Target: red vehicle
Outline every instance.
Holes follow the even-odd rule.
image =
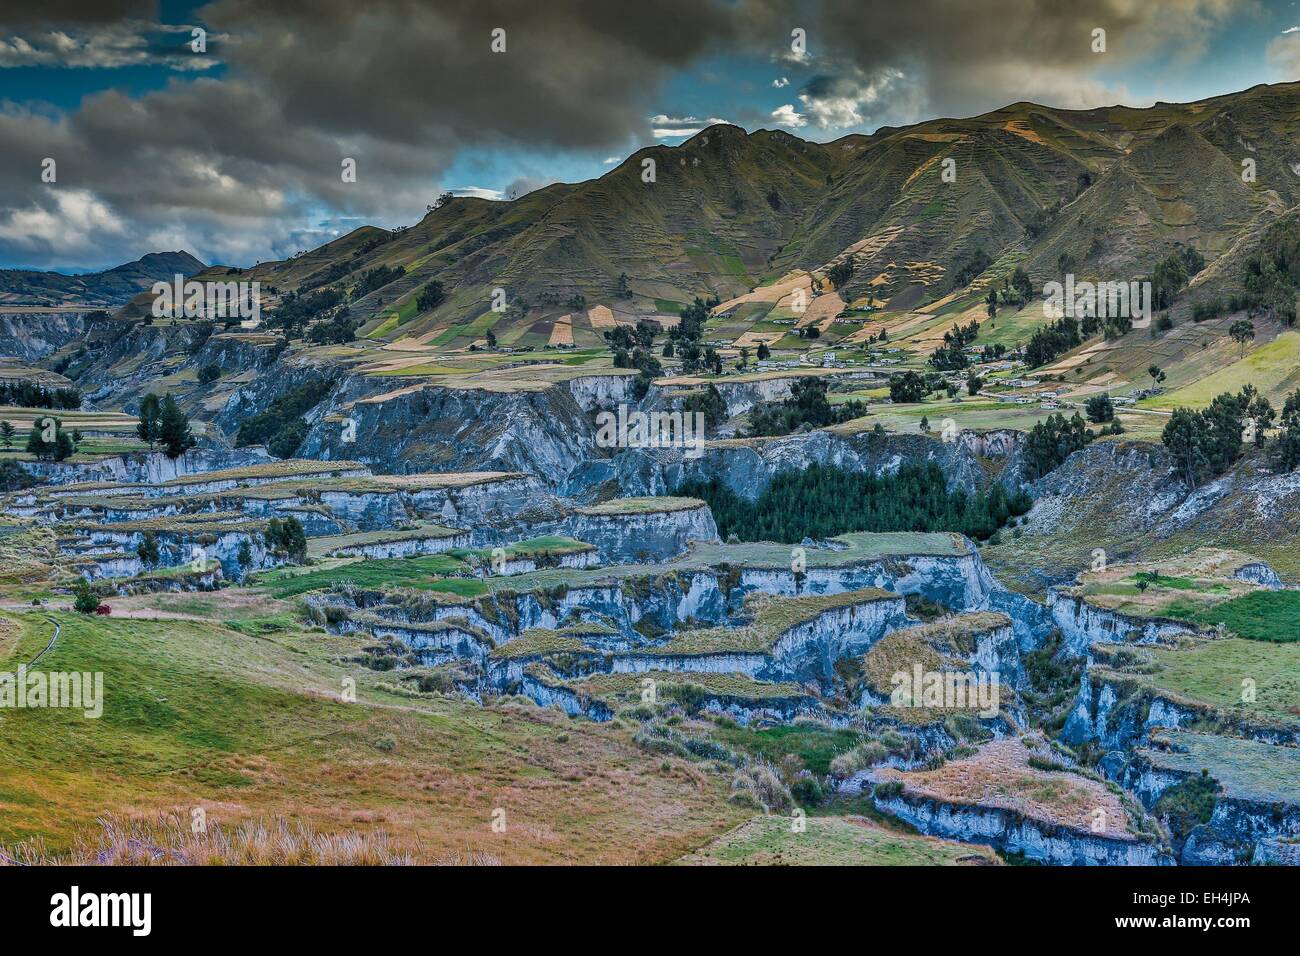
[[[96,615],[107,616],[111,614],[111,607],[106,604],[101,604],[96,607],[95,612]]]

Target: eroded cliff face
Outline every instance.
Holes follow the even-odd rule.
[[[793,385],[799,380],[799,376],[790,375],[743,381],[720,379],[712,383],[725,404],[727,418],[743,414],[758,404],[783,401],[791,396]],[[656,407],[675,408],[681,405],[680,394],[692,389],[680,387],[663,387],[653,384],[646,400]]]
[[[33,363],[43,359],[84,334],[87,326],[86,320],[89,310],[49,312],[35,310],[31,312],[12,312],[0,313],[0,355],[16,357],[26,362]]]
[[[161,386],[158,380],[194,365],[194,354],[201,343],[202,331],[197,323],[168,324],[156,323],[147,325],[111,318],[99,322],[82,337],[81,347],[65,373],[75,380],[87,400],[101,407],[120,407],[133,412],[138,406],[139,397],[150,391],[173,392],[184,407],[191,407],[185,398],[197,388],[196,384]]]
[[[1175,863],[1168,852],[1154,843],[1119,839],[1032,819],[1009,809],[985,806],[972,806],[901,794],[887,797],[872,796],[876,808],[912,825],[924,834],[989,845],[1005,852],[1023,854],[1026,858],[1053,865],[1095,865],[1166,866]]]
[[[476,484],[458,488],[454,487],[405,491],[404,495],[412,510],[422,517],[459,527],[494,526],[510,524],[534,507],[548,495],[547,485],[532,475],[518,475],[482,484]]]
[[[1300,843],[1300,795],[1292,794],[1270,798],[1242,794],[1220,785],[1215,793],[1209,819],[1195,825],[1183,839],[1175,839],[1174,849],[1182,866],[1223,866],[1269,863],[1300,866],[1300,855],[1289,851]],[[1148,809],[1154,808],[1159,800],[1173,788],[1201,775],[1197,772],[1158,766],[1151,750],[1139,749],[1111,768],[1118,782],[1137,796]],[[1214,768],[1206,768],[1212,777]]]
[[[567,536],[596,546],[607,563],[662,560],[684,553],[692,542],[713,542],[718,540],[718,532],[710,509],[705,505],[694,508],[631,515],[605,516],[588,515],[580,512],[563,520],[561,527]]]
[[[1082,597],[1054,588],[1049,591],[1048,602],[1053,621],[1060,630],[1071,653],[1081,657],[1093,642],[1114,643],[1155,644],[1194,632],[1186,623],[1172,619],[1133,617],[1092,605]]]
[[[834,609],[787,630],[773,647],[771,655],[775,671],[789,677],[819,676],[829,680],[833,675],[835,663],[842,658],[860,656],[887,633],[909,623],[904,600],[899,598]]]
[[[847,436],[831,431],[815,431],[778,438],[709,443],[700,457],[691,459],[678,452],[660,454],[662,484],[671,489],[687,481],[720,480],[735,493],[750,500],[762,494],[774,476],[783,472],[801,471],[815,464],[881,476],[896,473],[902,465],[933,463],[942,470],[951,489],[972,493],[998,480],[1013,488],[1021,481],[1019,459],[1024,435],[1010,431],[982,434],[961,431],[952,442],[924,435],[877,434],[867,431]]]
[[[299,454],[324,459],[357,458],[380,472],[401,474],[428,471],[520,471],[548,482],[559,482],[570,470],[594,452],[594,432],[585,412],[564,387],[554,386],[541,391],[504,392],[425,386],[404,390],[400,379],[386,379],[382,384],[393,391],[375,393],[376,382],[350,379],[331,400],[326,411],[312,424]],[[355,421],[355,433],[365,439],[347,443],[343,424]]]
[[[233,528],[199,534],[164,531],[156,533],[160,560],[153,566],[146,566],[137,553],[144,534],[134,531],[118,531],[109,528],[88,534],[81,544],[65,548],[63,552],[78,560],[77,569],[88,580],[127,578],[151,570],[181,568],[188,565],[202,571],[212,561],[218,562],[224,579],[239,581],[249,572],[276,567],[286,559],[266,549],[261,531]]]
[[[450,602],[431,594],[409,595],[392,602],[379,592],[351,589],[309,601],[339,607],[334,618],[355,622],[347,626],[371,627],[377,618],[399,628],[455,622],[501,649],[533,628],[555,630],[580,623],[599,624],[609,632],[586,637],[586,650],[565,652],[567,673],[663,671],[745,675],[764,681],[830,681],[837,660],[861,655],[887,632],[916,623],[907,616],[903,594],[915,592],[986,607],[991,594],[999,593],[975,554],[956,557],[917,556],[836,568],[815,568],[799,583],[790,572],[718,568],[624,577],[585,586],[515,591],[500,589],[480,598]],[[824,611],[777,634],[768,650],[729,649],[723,640],[716,649],[673,653],[663,646],[685,627],[744,627],[746,596],[757,592],[785,596],[841,593],[876,586],[900,595],[896,598],[876,598]],[[968,652],[974,668],[997,669],[1010,684],[1019,682],[1021,643],[1012,627],[1006,625],[981,635]],[[529,664],[541,662],[543,656],[512,655],[488,662],[486,686],[500,692],[519,684]],[[786,702],[782,707],[806,710],[815,704]],[[1046,635],[1031,623],[1036,647]],[[718,700],[719,708],[736,708],[739,702]]]
[[[1027,534],[1032,538],[1060,539],[1074,546],[1078,542],[1112,551],[1111,560],[1183,532],[1195,532],[1202,540],[1206,537],[1268,557],[1269,542],[1289,540],[1300,526],[1300,471],[1279,476],[1268,468],[1267,455],[1248,447],[1242,460],[1223,476],[1192,490],[1182,481],[1164,447],[1159,443],[1099,438],[1068,458],[1058,469],[1029,486],[1036,502],[1028,517]]]
[[[1256,722],[1236,714],[1220,712],[1211,707],[1177,699],[1172,695],[1122,675],[1089,669],[1081,682],[1074,706],[1062,730],[1061,739],[1075,745],[1096,741],[1109,751],[1125,751],[1146,743],[1154,730],[1187,728],[1202,724],[1214,726],[1243,739],[1279,746],[1300,746],[1300,731]]]
[[[1146,739],[1153,727],[1175,728],[1192,723],[1200,714],[1135,683],[1118,679],[1109,680],[1095,672],[1086,672],[1081,682],[1077,698],[1061,734],[1061,739],[1071,744],[1080,745],[1094,740],[1110,751],[1127,749]]]
[[[178,478],[203,475],[208,472],[259,464],[272,460],[262,447],[238,449],[211,447],[191,449],[175,459],[168,458],[163,452],[135,452],[107,457],[87,462],[21,462],[23,468],[44,483],[54,485],[88,482],[109,482],[158,484]]]

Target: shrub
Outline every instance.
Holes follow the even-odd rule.
[[[794,802],[802,807],[814,807],[820,805],[825,798],[825,792],[820,782],[814,777],[810,775],[805,775],[800,777],[790,786],[789,791]]]
[[[1166,790],[1153,806],[1153,812],[1158,816],[1167,819],[1170,832],[1179,840],[1185,840],[1195,826],[1209,821],[1216,806],[1218,785],[1217,781],[1209,775],[1208,770],[1202,769],[1200,777],[1190,777]]]
[[[137,553],[141,561],[146,565],[156,565],[160,559],[160,555],[157,534],[151,531],[146,531],[137,549]]]
[[[793,801],[790,791],[783,782],[774,767],[766,763],[756,762],[739,769],[733,777],[731,788],[733,797],[739,795],[747,798],[767,812],[786,808],[792,805]]]
[[[73,587],[74,599],[73,607],[75,611],[84,614],[94,613],[100,602],[98,595],[88,582],[80,581]]]
[[[878,785],[874,788],[873,795],[878,798],[887,800],[900,796],[905,788],[901,781],[888,781]]]

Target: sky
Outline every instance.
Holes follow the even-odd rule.
[[[444,191],[505,201],[549,183],[597,178],[636,149],[655,142],[676,145],[708,124],[725,121],[751,130],[780,128],[818,142],[941,116],[969,116],[1024,99],[1063,108],[1183,102],[1300,77],[1300,8],[1294,0],[1069,0],[497,0],[0,0],[0,267],[81,271],[110,267],[151,252],[185,249],[206,262],[245,266],[313,248],[361,225],[408,226]],[[345,182],[344,160],[354,161],[356,176]]]

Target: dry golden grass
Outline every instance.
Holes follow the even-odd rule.
[[[592,329],[599,333],[615,328],[618,324],[612,312],[607,306],[598,305],[588,310],[587,316]]]
[[[251,820],[231,827],[201,825],[175,814],[161,816],[154,822],[113,817],[99,819],[100,831],[94,838],[78,837],[69,851],[52,854],[40,840],[23,843],[7,852],[0,850],[0,865],[159,866],[202,866],[225,865],[258,866],[374,866],[413,865],[421,853],[398,848],[386,831],[348,831],[325,834],[302,822],[292,822],[284,818]],[[501,861],[490,854],[473,852],[427,861],[442,864],[498,865]]]
[[[553,325],[548,345],[555,346],[573,346],[573,342],[572,314],[567,314],[556,319]]]
[[[672,861],[736,825],[747,813],[726,801],[727,779],[641,749],[629,727],[578,720],[512,698],[487,705],[419,692],[398,676],[351,666],[361,644],[358,638],[297,630],[290,621],[256,636],[191,620],[100,619],[60,614],[64,632],[50,659],[51,668],[109,674],[103,720],[88,720],[63,709],[27,710],[4,719],[5,760],[0,760],[0,848],[39,841],[55,856],[100,843],[102,819],[140,821],[152,829],[161,817],[177,816],[187,825],[194,808],[204,808],[209,828],[218,823],[230,837],[260,821],[300,822],[317,834],[384,834],[391,853],[423,864],[462,860],[481,853],[511,864],[628,864]],[[44,615],[29,614],[17,652],[28,658],[49,640]],[[340,677],[357,679],[358,703],[339,700]],[[504,833],[491,827],[496,810],[506,813]]]
[[[939,769],[902,772],[889,767],[875,772],[876,780],[901,780],[908,793],[954,803],[1005,808],[1035,819],[1044,820],[1091,832],[1096,810],[1103,809],[1105,828],[1098,834],[1120,839],[1131,838],[1127,815],[1118,797],[1102,783],[1072,772],[1040,770],[1029,765],[1029,757],[1034,754],[1018,737],[1008,737],[985,744],[973,757],[950,761]]]

